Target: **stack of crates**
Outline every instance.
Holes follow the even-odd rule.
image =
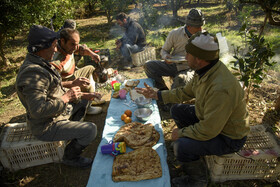
[[[28,128],[26,123],[14,123],[12,124],[7,124],[2,131],[1,137],[0,159],[3,166],[11,171],[14,171],[25,168],[49,163],[54,162],[61,162],[64,152],[65,144],[63,141],[55,142],[45,142],[37,140],[31,133]]]
[[[246,143],[242,149],[242,150],[237,153],[230,154],[221,156],[207,156],[205,157],[208,168],[210,172],[211,180],[214,182],[223,182],[229,180],[236,180],[259,179],[264,179],[273,182],[277,180],[280,174],[280,165],[278,159],[280,152],[279,147],[272,134],[265,132],[265,128],[260,125],[251,128],[250,134],[248,136]]]
[[[155,47],[145,47],[143,51],[136,53],[132,54],[131,56],[133,65],[138,66],[142,66],[144,65],[146,61],[151,60],[156,60],[156,54]]]

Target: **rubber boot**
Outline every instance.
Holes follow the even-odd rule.
[[[64,154],[62,163],[66,165],[75,167],[86,168],[90,167],[92,164],[92,159],[80,156],[80,155],[85,148],[87,146],[83,146],[78,143],[76,139],[74,139],[67,145],[64,151]]]
[[[199,160],[191,162],[186,162],[181,165],[181,166],[183,169],[183,171],[188,175],[180,177],[179,177],[172,179],[172,186],[177,187],[207,187],[208,180],[206,163],[205,162],[202,157]]]

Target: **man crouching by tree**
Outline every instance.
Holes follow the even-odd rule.
[[[49,63],[57,49],[57,33],[45,27],[38,25],[33,25],[30,29],[28,37],[28,53],[25,60],[20,69],[16,81],[16,88],[18,96],[25,108],[27,113],[27,124],[34,136],[42,141],[71,141],[65,148],[63,159],[63,163],[67,165],[84,168],[90,167],[92,163],[92,159],[79,156],[82,152],[95,138],[97,134],[97,128],[95,124],[90,122],[81,122],[84,117],[86,109],[90,100],[102,97],[97,93],[87,93],[81,92],[81,88],[88,85],[81,84],[79,80],[74,80],[66,85],[62,85],[60,73]],[[67,92],[62,86],[69,88]]]
[[[172,135],[174,154],[177,160],[181,162],[183,170],[188,175],[172,179],[173,186],[187,186],[191,187],[196,186],[207,186],[207,168],[202,158],[206,155],[220,155],[232,153],[240,150],[243,146],[249,133],[248,114],[244,97],[244,92],[236,78],[219,59],[219,48],[217,38],[206,32],[198,32],[189,39],[186,45],[186,59],[190,68],[196,72],[191,81],[184,86],[175,89],[155,92],[152,88],[145,84],[146,88],[136,88],[137,92],[141,93],[146,97],[161,100],[165,103],[180,103],[195,98],[195,106],[186,104],[175,104],[171,109],[171,115],[178,127],[172,131]]]

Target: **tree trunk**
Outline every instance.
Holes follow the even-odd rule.
[[[1,59],[0,62],[0,66],[6,66],[10,65],[10,64],[9,60],[5,57],[4,46],[5,40],[4,35],[0,33],[0,55]]]
[[[173,18],[175,18],[175,20],[178,16],[177,11],[177,0],[171,0],[171,6],[173,13]]]
[[[280,111],[280,95],[277,100],[275,105],[275,109],[276,111]]]
[[[272,13],[271,11],[267,12],[270,26],[271,25],[280,26],[280,21],[275,21],[275,20],[272,15]]]

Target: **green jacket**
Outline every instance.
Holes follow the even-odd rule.
[[[190,83],[185,86],[168,91],[161,92],[164,103],[181,103],[196,97],[195,106],[196,115],[200,121],[193,125],[179,129],[179,137],[187,137],[198,140],[205,141],[213,138],[220,134],[221,134],[233,139],[240,139],[247,135],[249,132],[248,113],[246,109],[246,103],[244,99],[244,91],[237,80],[222,62],[218,62],[204,75],[199,80],[199,76],[196,73]]]
[[[39,136],[55,121],[67,119],[70,117],[69,110],[70,105],[64,103],[61,97],[65,92],[61,84],[61,78],[58,72],[47,62],[43,59],[38,56],[29,53],[21,67],[17,76],[16,83],[16,88],[18,96],[20,100],[26,109],[27,115],[27,123],[31,130],[33,135]]]

